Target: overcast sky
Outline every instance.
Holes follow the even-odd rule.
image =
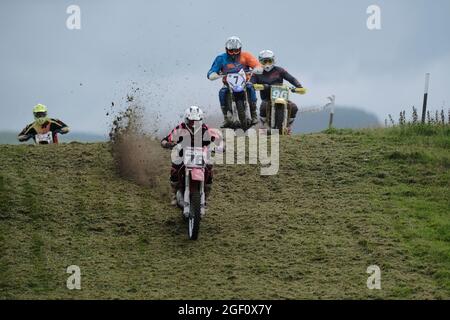
[[[231,35],[240,35],[245,49],[257,55],[262,48],[275,51],[278,63],[299,79],[309,90],[308,95],[292,97],[301,106],[321,105],[327,95],[335,94],[338,105],[355,106],[374,112],[383,121],[389,113],[397,115],[400,110],[415,105],[421,107],[425,72],[431,72],[430,106],[437,108],[443,105],[450,106],[450,0],[393,0],[385,1],[347,0],[283,1],[247,0],[234,4],[228,1],[201,0],[179,1],[118,0],[70,1],[5,0],[0,2],[0,81],[1,105],[0,130],[9,129],[20,131],[25,124],[32,121],[31,108],[38,103],[47,104],[50,116],[62,119],[75,130],[102,133],[107,131],[108,119],[105,115],[112,101],[123,106],[123,99],[135,86],[140,88],[139,100],[149,110],[162,112],[166,120],[175,121],[181,111],[191,104],[203,106],[208,113],[220,113],[217,96],[220,84],[206,79],[206,74],[215,56],[223,51],[225,39]],[[367,8],[372,3],[381,7],[381,30],[371,31],[366,28]],[[66,29],[67,7],[76,3],[81,9],[81,30]]]

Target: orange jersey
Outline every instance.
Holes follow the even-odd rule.
[[[247,66],[253,69],[257,67],[261,67],[261,65],[257,58],[252,55],[251,53],[245,51],[240,53],[239,61],[242,65]]]

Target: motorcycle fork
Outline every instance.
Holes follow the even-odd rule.
[[[283,134],[287,134],[288,115],[288,112],[287,101],[285,105],[284,103],[284,113],[283,126],[282,130]]]
[[[275,126],[275,102],[274,104],[271,100],[270,107],[270,129],[274,128]]]
[[[232,116],[231,120],[233,124],[237,122],[238,121],[237,110],[234,94],[231,89],[230,87],[229,90],[230,108],[231,106],[230,111],[232,115]]]
[[[191,178],[191,170],[187,169],[186,171],[185,178],[185,184],[184,201],[184,205],[183,212],[186,216],[190,214],[190,198]],[[201,208],[205,208],[205,198],[204,185],[204,181],[199,181],[199,184],[201,196]]]
[[[250,109],[250,103],[248,94],[247,89],[247,87],[245,87],[244,92],[244,98],[245,108],[246,118],[249,119],[251,118]]]
[[[272,109],[272,104],[271,100],[269,100],[266,105],[266,118],[265,127],[270,130],[270,129],[272,125],[272,120],[271,122],[272,117],[271,113],[273,108]]]
[[[204,213],[205,203],[206,201],[204,189],[204,181],[200,181],[200,185],[201,199],[201,209]]]
[[[283,133],[287,135],[288,135],[288,131],[289,123],[291,116],[291,109],[289,107],[289,103],[290,102],[286,101],[285,107],[285,111],[284,128]]]
[[[185,182],[184,201],[184,205],[183,212],[185,216],[189,215],[190,213],[190,170],[186,169],[185,178]]]

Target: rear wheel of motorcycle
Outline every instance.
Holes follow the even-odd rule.
[[[236,101],[236,106],[238,114],[239,121],[241,126],[242,130],[246,131],[248,127],[248,123],[246,115],[246,108],[245,101],[240,99]]]
[[[193,186],[193,190],[190,195],[191,196],[190,203],[190,213],[188,221],[188,232],[190,240],[197,240],[200,226],[201,212],[201,194],[199,189],[199,183],[195,181],[196,186]]]
[[[284,112],[284,109],[282,105],[275,105],[275,129],[277,129],[279,130],[279,134],[282,135],[283,133]]]

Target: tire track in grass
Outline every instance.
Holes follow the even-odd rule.
[[[48,222],[47,215],[48,211],[46,197],[49,190],[41,185],[34,187],[31,175],[27,174],[27,170],[21,170],[17,169],[18,176],[22,182],[20,187],[22,190],[22,203],[29,213],[30,221],[28,226],[30,230],[30,245],[29,250],[32,269],[25,285],[35,293],[47,292],[52,289],[54,283],[52,273],[48,262],[48,243],[45,234],[48,230]]]

